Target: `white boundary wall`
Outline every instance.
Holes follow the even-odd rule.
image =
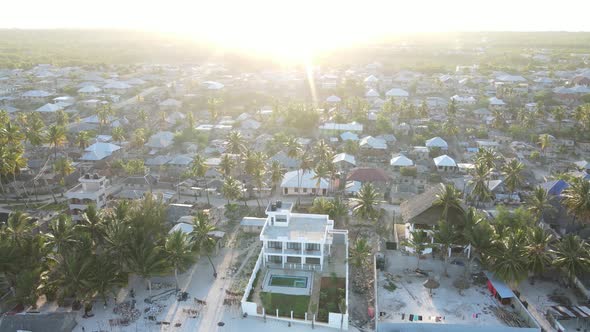
[[[257,274],[262,264],[263,254],[262,248],[259,255],[245,290],[243,297],[241,301],[242,312],[250,315],[257,316],[257,307],[256,303],[247,301],[249,295],[252,290],[253,284]]]
[[[340,329],[341,325],[343,330],[348,330],[349,322],[348,305],[349,269],[348,258],[345,263],[346,277],[346,312],[342,320],[342,314],[329,312],[328,315],[328,323],[316,322],[314,317],[308,317],[304,320],[298,319],[292,319],[284,317],[279,317],[272,313],[267,313],[265,318],[288,322],[305,324],[310,325],[314,325]],[[258,314],[256,303],[247,301],[249,295],[252,289],[255,278],[262,264],[263,256],[263,251],[261,250],[251,276],[245,289],[241,302],[242,313],[249,316],[264,317],[264,314]],[[336,233],[345,235],[346,258],[349,254],[348,249],[348,231],[337,231]]]

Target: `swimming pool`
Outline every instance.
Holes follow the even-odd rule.
[[[275,275],[271,275],[269,279],[268,285],[271,286],[283,287],[302,288],[307,288],[308,281],[308,277],[304,276],[295,276]]]

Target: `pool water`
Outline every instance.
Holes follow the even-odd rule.
[[[300,288],[307,288],[308,277],[294,276],[272,275],[269,280],[269,286],[287,287]]]

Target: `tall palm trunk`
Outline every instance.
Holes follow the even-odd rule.
[[[205,186],[206,192],[207,204],[209,208],[211,206],[210,201],[208,188],[208,184],[205,178]]]
[[[298,180],[297,197],[298,195],[297,202],[298,207],[300,205],[301,189],[302,191],[301,184],[301,177],[298,171]]]
[[[0,175],[0,187],[3,193],[3,195],[5,200],[8,200],[7,194],[5,190],[4,186],[2,182],[2,178]]]
[[[178,272],[178,266],[175,264],[174,272],[176,285],[175,290],[176,294],[177,293],[179,289]]]
[[[213,263],[211,258],[209,254],[206,255],[213,269],[214,275],[215,277],[217,274],[216,269],[214,263]]]
[[[150,296],[152,295],[152,285],[151,278],[147,277],[146,279],[147,279],[148,288]]]

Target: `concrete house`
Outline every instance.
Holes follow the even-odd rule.
[[[452,158],[447,155],[443,155],[433,159],[436,169],[439,172],[456,172],[458,168],[456,162]]]
[[[319,180],[319,192],[318,189],[318,179],[315,179],[316,173],[312,170],[309,171],[297,170],[288,172],[284,175],[280,187],[283,195],[318,195],[325,196],[329,188],[329,179],[323,178]]]
[[[82,220],[83,213],[85,212],[89,205],[94,205],[98,211],[99,210],[106,205],[107,190],[109,183],[106,177],[95,174],[86,174],[79,179],[79,184],[67,191],[64,195],[68,198],[69,208],[69,213],[71,214],[73,222]]]

